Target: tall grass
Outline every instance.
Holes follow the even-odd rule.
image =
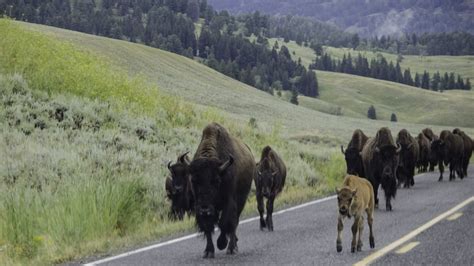
[[[166,163],[183,151],[194,151],[199,141],[202,127],[212,121],[221,123],[251,146],[256,158],[264,146],[269,144],[279,152],[288,166],[288,186],[277,202],[277,207],[298,202],[327,193],[335,180],[343,176],[340,158],[334,157],[332,149],[301,142],[297,139],[289,140],[281,138],[281,127],[274,125],[270,130],[259,129],[259,121],[254,120],[252,125],[243,125],[220,114],[218,110],[210,108],[200,111],[192,105],[177,98],[165,95],[139,78],[131,79],[93,54],[78,51],[72,46],[23,29],[8,20],[0,20],[0,159],[0,264],[40,264],[59,263],[85,256],[156,239],[165,235],[192,229],[192,219],[177,223],[166,220],[169,204],[165,199],[164,179],[167,174]],[[253,195],[244,213],[249,216],[256,211]]]

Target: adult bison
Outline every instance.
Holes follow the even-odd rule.
[[[199,230],[205,234],[207,244],[204,253],[204,258],[213,258],[215,251],[212,236],[216,223],[220,229],[220,235],[217,240],[217,247],[221,250],[227,247],[227,254],[234,254],[238,249],[236,231],[241,213],[245,205],[255,172],[255,161],[250,149],[238,139],[231,136],[225,128],[215,122],[205,127],[202,134],[202,138],[189,168],[195,199],[196,222]]]
[[[255,178],[256,192],[256,196],[260,218],[260,229],[267,227],[269,231],[273,231],[273,222],[272,217],[274,201],[276,197],[282,190],[284,186],[286,177],[286,167],[283,161],[278,155],[270,146],[266,146],[262,151],[261,158],[257,166],[257,174]],[[266,222],[263,217],[264,211],[264,205],[263,198],[267,198],[267,203],[266,205],[267,213]]]
[[[419,133],[416,139],[418,143],[419,147],[419,157],[417,163],[418,171],[421,172],[425,172],[428,170],[429,162],[429,158],[431,151],[430,142],[428,138],[422,133]]]
[[[194,210],[194,199],[190,179],[188,165],[189,167],[189,159],[187,155],[188,152],[179,156],[175,164],[168,163],[168,168],[172,177],[166,177],[165,188],[168,198],[171,202],[171,209],[169,215],[171,219],[177,219],[182,220],[185,213],[192,214]]]
[[[457,128],[453,130],[453,133],[458,135],[462,137],[463,138],[464,150],[462,168],[463,166],[463,173],[464,177],[467,177],[467,170],[472,154],[474,144],[472,139],[465,133],[458,128]]]
[[[378,189],[380,184],[385,193],[386,204],[386,208],[388,211],[392,211],[391,199],[396,197],[397,183],[396,177],[397,175],[398,157],[401,147],[396,145],[393,139],[391,132],[388,128],[384,127],[379,129],[375,137],[368,140],[362,151],[362,159],[364,164],[364,168],[366,176],[372,184],[374,190],[376,207],[378,204]]]
[[[432,152],[434,152],[439,160],[439,164],[438,165],[440,174],[439,181],[443,180],[444,165],[449,166],[450,172],[449,180],[451,181],[455,179],[455,172],[458,172],[458,175],[462,180],[464,177],[462,166],[464,154],[464,142],[462,137],[447,130],[443,130],[440,135],[440,138],[432,142],[431,146]]]
[[[429,172],[434,171],[435,166],[438,164],[439,160],[436,153],[430,149],[429,160]],[[422,130],[422,132],[428,139],[430,143],[430,147],[435,140],[439,139],[439,138],[430,128],[426,128]]]
[[[403,182],[406,189],[414,185],[414,179],[416,163],[417,163],[419,155],[419,146],[417,141],[411,135],[406,129],[402,129],[398,134],[396,139],[396,143],[400,145],[401,149],[399,156],[399,160],[397,172],[398,185],[399,187]]]
[[[356,129],[353,133],[352,137],[350,141],[345,150],[341,144],[341,151],[345,157],[347,169],[347,173],[350,175],[357,175],[363,177],[365,176],[364,168],[362,160],[361,154],[360,154],[364,146],[368,139],[368,137],[364,134],[362,130]]]

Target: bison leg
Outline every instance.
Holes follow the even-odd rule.
[[[449,181],[451,181],[455,179],[455,164],[451,161],[449,164],[449,169],[450,173],[449,177]]]
[[[440,176],[438,181],[442,181],[443,179],[444,167],[443,162],[441,159],[438,164],[439,172],[440,172]]]
[[[388,211],[392,211],[391,198],[392,197],[386,197],[386,210]]]
[[[266,224],[264,218],[264,207],[263,196],[259,193],[257,193],[257,205],[260,217],[260,229],[263,230],[266,226]]]
[[[230,237],[229,245],[227,250],[227,254],[232,255],[238,252],[238,248],[237,243],[238,239],[235,234],[235,232],[231,234]]]
[[[352,238],[351,248],[351,252],[354,253],[356,249],[357,243],[357,235],[359,227],[359,224],[360,216],[358,215],[354,217],[354,222],[351,228],[352,229],[352,233],[353,237]]]
[[[269,231],[273,231],[273,219],[272,221],[273,206],[275,198],[273,195],[268,198],[266,207],[267,211],[267,214],[266,221]]]
[[[206,232],[205,234],[207,242],[206,249],[205,249],[203,258],[214,258],[215,254],[214,256],[215,251],[212,239],[212,233],[210,232]]]
[[[357,251],[361,251],[363,245],[361,237],[363,233],[363,227],[364,229],[363,221],[364,219],[362,215],[360,217],[359,215],[358,230],[358,236],[357,247]]]
[[[343,219],[341,215],[339,215],[338,218],[338,223],[337,228],[338,232],[337,235],[337,239],[336,244],[337,252],[341,252],[342,250],[342,244],[341,235],[343,228]]]
[[[375,208],[378,208],[379,204],[378,195],[379,184],[376,180],[373,185],[374,194],[375,198]]]
[[[373,209],[367,209],[367,218],[369,229],[369,236],[370,248],[374,248],[375,247],[375,243],[374,238],[372,227],[373,223]]]

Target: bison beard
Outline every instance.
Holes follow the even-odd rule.
[[[364,164],[364,169],[367,177],[372,184],[375,196],[375,205],[378,206],[378,188],[380,184],[385,193],[386,204],[386,208],[388,211],[392,211],[391,199],[395,198],[397,189],[396,174],[398,163],[398,155],[401,149],[401,146],[395,146],[390,130],[387,128],[381,128],[377,133],[375,137],[368,140],[362,151],[362,157]]]
[[[227,248],[227,254],[234,254],[237,250],[237,240],[236,231],[239,221],[239,217],[245,205],[255,171],[255,162],[252,154],[248,147],[237,139],[230,136],[226,129],[214,122],[204,129],[200,144],[190,165],[190,171],[195,200],[196,223],[199,230],[205,234],[207,242],[203,258],[214,258],[214,245],[212,239],[215,224],[219,226],[221,233],[217,240],[217,247],[221,250]]]

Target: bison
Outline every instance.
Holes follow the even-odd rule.
[[[404,187],[407,188],[414,185],[414,179],[416,163],[417,163],[419,155],[419,146],[417,141],[411,135],[406,129],[402,129],[397,135],[396,142],[400,145],[401,149],[399,156],[399,162],[397,172],[398,186],[400,187],[401,183],[404,183]]]
[[[364,165],[364,168],[367,179],[371,182],[374,190],[375,200],[375,206],[378,206],[378,190],[380,184],[385,193],[386,205],[386,210],[390,211],[392,210],[391,199],[395,198],[397,190],[397,182],[396,177],[397,175],[398,157],[401,147],[395,145],[391,132],[388,128],[384,127],[379,129],[375,137],[368,140],[361,153]]]
[[[439,160],[436,153],[430,149],[429,160],[429,165],[430,163],[429,170],[430,172],[434,171],[435,166],[438,164]],[[430,143],[430,148],[434,140],[440,139],[439,138],[430,128],[426,128],[422,130],[422,132],[428,139]]]
[[[337,230],[338,230],[336,248],[337,246],[337,252],[341,252],[342,248],[341,233],[343,229],[343,219],[346,217],[350,218],[354,215],[354,222],[352,226],[352,230],[353,236],[351,246],[351,252],[360,251],[363,245],[362,242],[361,237],[363,233],[363,213],[367,212],[367,220],[369,227],[369,241],[371,249],[375,247],[375,242],[373,232],[374,193],[371,183],[366,179],[351,175],[345,176],[344,185],[340,190],[336,188],[339,212]],[[358,240],[356,237],[358,233]]]
[[[170,172],[171,177],[166,178],[165,187],[168,199],[171,201],[171,208],[169,217],[172,219],[177,219],[182,220],[185,213],[192,214],[194,210],[194,199],[189,174],[189,170],[188,168],[189,164],[188,151],[178,157],[177,162],[174,164],[168,163],[168,168]]]
[[[254,158],[249,148],[238,139],[230,135],[226,129],[217,123],[212,123],[204,128],[199,146],[189,167],[195,199],[195,209],[196,223],[199,230],[204,233],[207,243],[204,253],[204,258],[213,258],[215,253],[212,235],[216,223],[220,229],[220,234],[217,240],[217,246],[219,250],[227,249],[227,254],[233,254],[238,251],[236,231],[241,213],[245,205],[250,190],[256,167]]]
[[[417,163],[418,171],[421,172],[425,172],[428,170],[429,162],[429,158],[431,151],[430,142],[428,138],[422,133],[419,133],[416,139],[418,143],[419,147],[419,157]]]
[[[286,174],[286,167],[283,161],[278,155],[270,146],[266,146],[262,151],[260,162],[256,166],[257,170],[257,174],[255,178],[256,193],[256,197],[258,205],[258,209],[260,216],[260,229],[267,227],[269,231],[273,231],[273,222],[272,217],[274,201],[276,197],[282,190],[285,184]],[[263,200],[264,196],[267,200],[266,208],[267,210],[266,222],[263,217],[264,213],[264,204]]]
[[[455,172],[458,172],[458,176],[462,179],[464,178],[462,167],[464,151],[464,142],[462,137],[456,134],[451,133],[449,130],[443,130],[440,135],[440,138],[432,142],[431,147],[433,154],[434,152],[439,160],[438,166],[440,174],[439,181],[443,180],[444,165],[449,166],[450,170],[450,174],[449,179],[451,181],[455,179]]]
[[[457,128],[453,130],[453,133],[458,135],[462,137],[464,142],[464,150],[462,168],[463,166],[463,173],[464,177],[467,177],[467,170],[472,154],[474,144],[472,139],[465,133],[458,128]]]
[[[341,151],[345,157],[347,169],[347,173],[351,175],[357,175],[363,177],[365,176],[363,163],[360,153],[368,139],[368,137],[364,134],[362,130],[358,129],[353,132],[352,137],[345,151],[341,144]]]

